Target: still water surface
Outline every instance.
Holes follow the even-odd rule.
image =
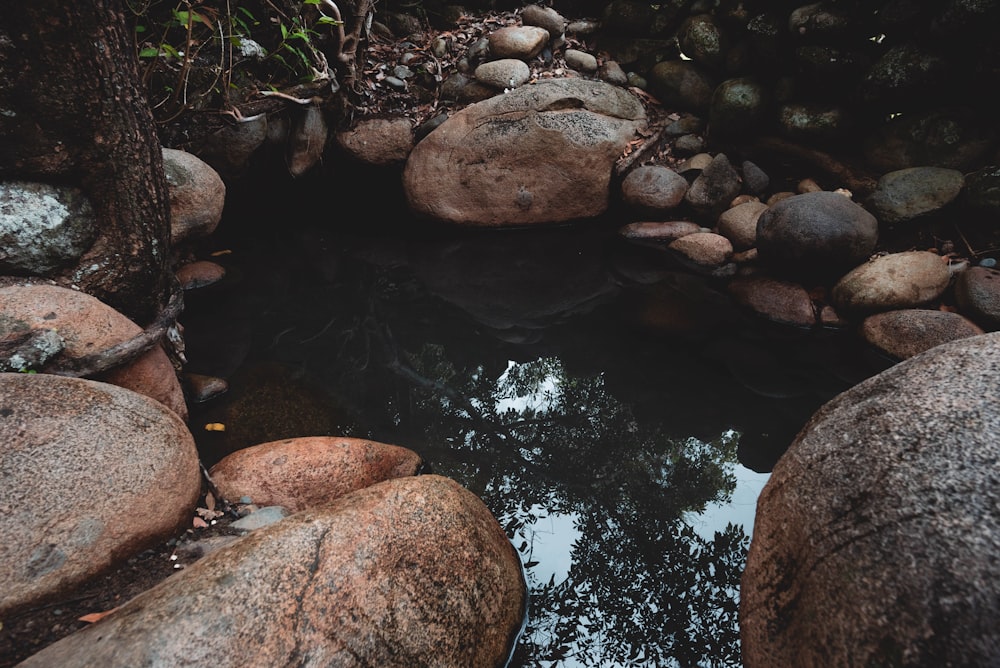
[[[544,230],[473,233],[426,229],[411,220],[359,234],[360,218],[341,225],[285,222],[274,212],[248,210],[229,217],[198,253],[227,267],[226,280],[188,295],[184,317],[189,371],[228,378],[230,392],[192,410],[192,423],[224,422],[227,431],[196,433],[207,466],[237,448],[280,438],[323,434],[357,436],[408,447],[423,456],[433,472],[453,478],[480,496],[496,516],[521,556],[531,593],[528,624],[513,655],[511,666],[739,666],[738,591],[758,494],[774,461],[817,407],[870,373],[847,337],[837,333],[791,331],[755,321],[733,306],[717,286],[674,265],[658,250],[631,246],[614,235],[615,224],[603,221]]]

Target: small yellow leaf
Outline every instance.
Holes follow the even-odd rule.
[[[215,431],[220,432],[225,431],[225,424],[221,423],[208,423],[203,427],[207,431]]]

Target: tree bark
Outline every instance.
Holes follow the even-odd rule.
[[[80,187],[90,199],[97,216],[99,231],[97,240],[74,267],[70,267],[54,279],[61,285],[76,287],[96,297],[141,324],[152,321],[169,298],[169,196],[155,124],[141,85],[133,33],[127,23],[122,0],[92,0],[70,4],[53,0],[0,0],[0,178],[63,183]]]

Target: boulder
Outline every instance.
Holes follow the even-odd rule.
[[[141,394],[100,382],[42,374],[0,373],[0,528],[0,557],[5,565],[0,571],[0,617],[43,601],[93,577],[145,549],[176,534],[191,519],[201,488],[201,475],[193,437],[175,413]]]
[[[531,225],[595,217],[606,211],[610,200],[610,183],[614,164],[646,120],[641,102],[629,91],[601,82],[566,77],[527,85],[466,107],[452,116],[415,146],[404,167],[403,182],[408,203],[415,214],[448,223],[490,227]]]
[[[0,337],[32,330],[55,332],[61,339],[63,357],[76,359],[97,353],[129,339],[141,333],[141,328],[126,317],[91,295],[66,288],[43,284],[24,284],[0,288]],[[103,373],[96,379],[129,389],[157,400],[172,410],[185,422],[189,417],[182,389],[174,367],[162,348],[156,346],[130,363]]]
[[[815,413],[776,465],[759,498],[752,540],[741,586],[740,632],[744,666],[983,666],[1000,664],[1000,559],[1000,481],[995,470],[1000,453],[1000,387],[995,374],[1000,365],[1000,332],[948,342],[908,359],[842,393]]]
[[[357,438],[337,437],[300,437],[262,444],[239,450],[225,457],[211,468],[210,475],[220,493],[227,499],[235,500],[248,495],[256,505],[280,505],[293,512],[325,503],[347,493],[389,478],[415,475],[423,465],[422,459],[413,451],[397,446]]]
[[[267,668],[286,665],[360,666],[504,666],[522,625],[527,597],[519,557],[494,517],[479,498],[450,479],[430,474],[389,480],[351,493],[329,504],[289,516],[207,556],[130,601],[100,621],[53,644],[23,662],[21,666],[102,666],[109,668],[148,665],[195,665],[222,668]]]

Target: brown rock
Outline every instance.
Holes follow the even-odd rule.
[[[405,162],[414,144],[412,123],[405,117],[363,118],[351,129],[339,132],[335,136],[336,142],[344,151],[358,160],[376,166],[400,165]]]
[[[961,338],[983,334],[983,330],[968,319],[957,313],[926,309],[904,309],[872,315],[866,318],[861,325],[861,336],[870,344],[883,353],[898,360],[906,359],[941,344]]]
[[[142,331],[140,327],[126,317],[92,296],[66,288],[47,285],[22,285],[0,288],[0,336],[14,332],[32,329],[57,330],[65,343],[64,356],[75,359],[94,354],[130,339]],[[160,401],[185,421],[189,418],[182,390],[175,370],[162,348],[155,347],[131,363],[101,374],[99,380],[126,388]]]
[[[244,668],[298,665],[308,657],[311,664],[329,666],[503,666],[523,620],[526,598],[520,560],[500,526],[480,499],[448,478],[425,475],[392,479],[354,492],[316,509],[300,512],[212,553],[129,602],[104,619],[69,636],[27,659],[21,666],[102,667],[111,668],[154,664]]]
[[[191,434],[174,412],[143,395],[109,384],[46,374],[0,374],[0,535],[0,616],[38,602],[83,582],[153,544],[163,541],[189,522],[202,486],[197,452]]]
[[[362,439],[342,437],[302,437],[262,444],[239,450],[227,456],[211,468],[210,474],[220,493],[231,501],[247,495],[258,505],[280,505],[293,512],[323,504],[347,493],[390,478],[415,475],[424,463],[418,454],[406,448]]]
[[[807,290],[801,285],[786,281],[765,277],[750,276],[737,278],[729,283],[728,290],[737,303],[774,322],[802,327],[811,327],[816,324],[817,318],[814,306]]]

